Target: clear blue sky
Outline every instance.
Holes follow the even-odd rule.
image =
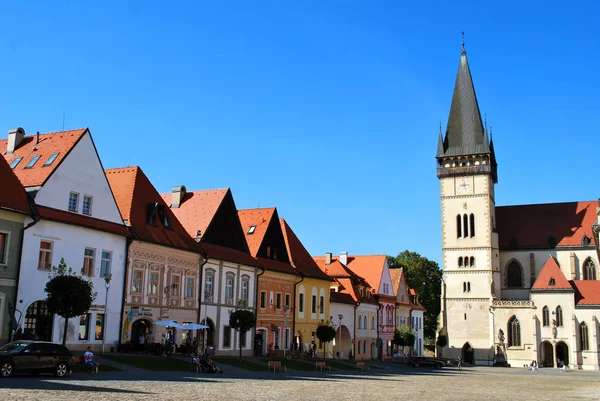
[[[255,1],[119,2],[39,1],[35,7],[5,1],[0,7],[3,25],[0,37],[0,130],[21,126],[29,133],[61,130],[65,113],[65,128],[90,127],[105,168],[140,165],[161,193],[183,183],[189,189],[231,188],[238,208],[277,206],[312,254],[347,251],[353,254],[395,254],[409,248],[439,262],[441,258],[439,183],[434,172],[439,122],[446,125],[460,51],[460,32],[465,30],[467,51],[480,106],[492,128],[499,166],[498,205],[597,199],[600,195],[598,181],[600,86],[600,7],[593,2],[509,1],[492,2],[310,1]]]

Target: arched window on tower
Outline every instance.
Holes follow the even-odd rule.
[[[581,350],[589,350],[589,343],[588,328],[586,323],[585,322],[581,322],[579,326],[580,332],[580,346]]]
[[[542,312],[542,322],[544,327],[550,326],[549,325],[549,310],[547,306],[544,306]]]
[[[458,266],[461,267],[463,266],[463,257],[459,257],[458,260]]]
[[[474,214],[470,214],[470,236],[473,237],[475,236],[475,218]]]
[[[471,292],[471,289],[470,282],[467,282],[467,292]]]
[[[507,283],[508,287],[513,288],[519,288],[523,286],[522,268],[518,261],[514,260],[508,265],[507,272]]]
[[[468,218],[467,214],[464,214],[463,217],[463,234],[464,238],[468,238],[469,236],[468,222]]]
[[[475,264],[475,259],[472,255],[470,258],[470,262],[469,263],[472,268]]]
[[[586,280],[596,280],[596,267],[592,259],[591,258],[587,258],[584,263],[583,266],[584,266],[583,271],[583,279]]]
[[[555,313],[556,313],[556,326],[558,327],[562,327],[563,325],[563,315],[561,306],[557,306]]]
[[[462,231],[461,227],[462,223],[461,219],[461,215],[457,215],[456,219],[457,227],[457,238],[461,238],[462,236]]]
[[[520,324],[516,316],[512,316],[509,320],[507,329],[508,335],[508,347],[515,346],[521,346],[520,329]]]
[[[463,282],[463,292],[467,292],[467,283],[465,282]]]

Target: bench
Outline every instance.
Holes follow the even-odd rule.
[[[280,361],[268,361],[268,370],[273,369],[273,373],[274,372],[277,370],[281,371],[283,368],[284,372],[287,372],[287,367],[282,365]]]
[[[331,367],[326,365],[326,362],[321,362],[317,361],[316,363],[315,361],[315,370],[320,369],[322,372],[324,369],[328,369],[330,371],[331,371]]]
[[[370,370],[370,367],[363,362],[356,362],[356,368],[359,369],[363,370],[364,369]]]

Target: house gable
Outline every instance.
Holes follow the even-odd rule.
[[[247,253],[249,252],[248,248],[231,191],[227,190],[226,194],[211,220],[205,232],[202,236],[200,241]]]
[[[287,251],[286,244],[276,208],[262,208],[258,209],[252,209],[240,210],[238,213],[243,228],[250,252],[254,257],[258,257],[275,260],[286,263],[290,261]]]

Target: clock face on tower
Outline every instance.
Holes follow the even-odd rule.
[[[456,181],[456,189],[457,193],[465,194],[470,192],[472,187],[472,182],[470,178],[466,178],[464,177],[462,178],[458,178]]]

